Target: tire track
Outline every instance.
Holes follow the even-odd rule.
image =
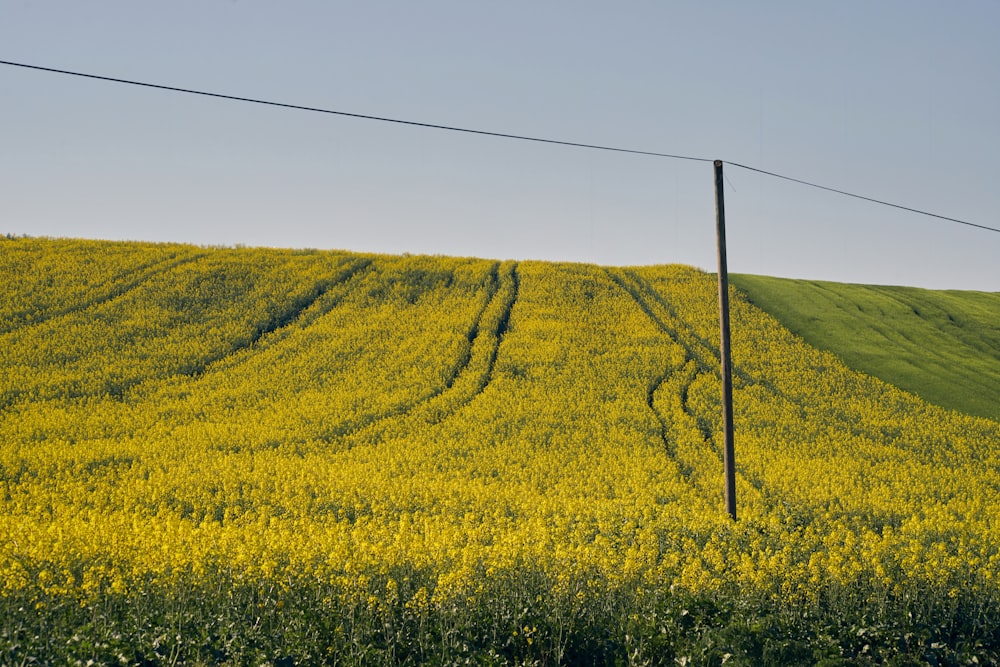
[[[355,262],[332,279],[316,283],[310,292],[294,300],[290,306],[277,316],[258,326],[249,340],[239,342],[225,351],[178,370],[165,377],[196,379],[214,371],[229,370],[249,360],[248,356],[228,363],[236,354],[245,349],[255,346],[266,336],[270,334],[277,336],[270,344],[276,343],[285,337],[280,335],[299,321],[311,322],[330,311],[343,299],[346,294],[340,295],[313,313],[308,311],[332,290],[347,283],[370,264],[372,260],[364,259]],[[160,376],[123,381],[105,389],[105,393],[115,400],[124,401],[131,390],[149,383],[164,379]]]
[[[717,349],[705,339],[689,324],[680,317],[669,302],[643,278],[631,270],[623,270],[624,278],[622,286],[640,305],[643,310],[660,328],[683,346],[690,357],[696,361],[701,371],[709,371],[718,367],[720,362]],[[652,311],[654,305],[664,312],[674,326],[670,326]],[[626,279],[630,285],[625,284]]]
[[[433,398],[445,405],[439,406],[431,406],[428,400],[428,415],[413,415],[418,418],[423,417],[429,425],[439,424],[473,401],[478,395],[482,394],[493,379],[500,345],[509,328],[510,316],[517,299],[519,288],[519,280],[516,263],[511,263],[509,276],[499,275],[500,264],[495,267],[496,289],[480,314],[481,324],[475,340],[471,341],[469,359],[461,371],[463,382],[456,386],[449,387],[456,396],[455,398],[443,392]],[[476,370],[472,363],[476,346],[480,342],[488,346],[487,351],[485,369],[476,376]],[[472,389],[463,395],[463,384],[472,383]],[[499,309],[494,325],[492,315],[495,308]],[[482,334],[482,324],[486,324],[486,335]]]
[[[681,368],[669,367],[652,380],[646,392],[645,403],[660,425],[660,437],[665,450],[675,462],[683,476],[692,480],[696,478],[695,467],[681,453],[682,446],[679,438],[672,442],[669,435],[676,427],[656,406],[655,396],[669,384],[671,395],[676,396],[681,412],[697,426],[701,441],[707,444],[711,441],[711,432],[707,431],[687,404],[688,388],[701,367],[705,365],[701,358],[683,338],[678,327],[670,326],[654,310],[643,294],[643,286],[631,272],[604,269],[609,278],[633,300],[654,325],[672,341],[680,345],[685,352]],[[673,311],[668,309],[667,314],[673,321],[677,319]]]
[[[331,443],[338,439],[352,439],[363,438],[369,441],[380,441],[388,429],[386,421],[411,413],[453,389],[467,366],[473,361],[473,349],[483,330],[483,317],[490,305],[495,300],[500,286],[499,263],[494,263],[489,271],[483,284],[486,290],[486,295],[465,335],[467,348],[443,384],[410,402],[401,404],[381,414],[368,415],[352,422],[341,424],[317,436],[317,440],[327,443]]]
[[[41,318],[30,321],[15,322],[0,329],[0,336],[22,329],[38,326],[50,321],[108,303],[139,287],[153,277],[167,272],[181,265],[195,261],[208,255],[205,251],[180,257],[175,256],[136,267],[117,276],[113,280],[119,280],[139,274],[133,281],[115,285],[110,289],[102,294],[85,301],[51,311]]]
[[[719,485],[710,482],[710,474],[703,462],[706,452],[711,452],[712,460],[718,462],[717,469],[721,473],[723,460],[721,447],[715,445],[715,428],[690,405],[690,391],[695,382],[707,374],[716,375],[712,367],[718,365],[716,351],[707,349],[707,342],[684,322],[656,290],[632,271],[622,270],[620,276],[610,269],[605,269],[612,281],[625,291],[660,330],[684,349],[685,357],[681,369],[667,369],[652,382],[646,394],[646,404],[661,424],[661,437],[665,448],[677,464],[682,474],[694,483],[707,498],[719,497]],[[676,424],[656,407],[656,395],[665,390],[676,402],[676,406],[685,423]],[[759,493],[764,494],[763,482],[740,471],[736,472]],[[708,358],[716,363],[710,365]],[[671,432],[675,437],[671,443]]]
[[[489,280],[488,295],[476,315],[472,325],[466,335],[468,346],[460,361],[453,369],[443,389],[437,392],[438,395],[452,388],[456,380],[472,360],[472,353],[477,339],[481,333],[482,319],[491,302],[495,299],[500,287],[500,280],[499,271],[500,265],[498,262],[493,264],[489,273]],[[431,400],[434,396],[427,398]]]
[[[316,282],[311,290],[295,299],[282,311],[267,321],[257,325],[249,338],[238,342],[227,350],[204,360],[196,366],[178,374],[193,377],[201,376],[212,366],[221,363],[245,349],[257,346],[265,336],[269,337],[269,344],[277,343],[285,337],[281,334],[297,324],[302,328],[306,327],[335,308],[347,295],[349,288],[330,299],[320,307],[312,309],[335,288],[347,285],[357,276],[369,268],[373,260],[365,258],[356,260],[334,277]],[[230,364],[225,368],[231,368],[236,364]]]
[[[490,273],[490,292],[468,333],[469,348],[445,385],[407,405],[370,419],[333,435],[371,442],[379,442],[388,437],[402,433],[415,421],[431,426],[442,423],[482,393],[493,379],[500,343],[508,330],[511,312],[517,299],[519,284],[515,263],[510,264],[509,271],[501,272],[504,266],[497,262]],[[390,421],[400,417],[404,420],[399,422]]]
[[[494,342],[490,356],[487,373],[484,380],[472,398],[483,392],[493,378],[500,345],[510,326],[510,317],[519,294],[520,286],[520,278],[517,271],[517,263],[513,262],[510,271],[511,289],[509,297],[505,299],[500,317],[494,335]]]
[[[659,438],[664,449],[677,466],[682,476],[691,479],[693,471],[690,465],[680,458],[677,446],[671,440],[669,436],[671,425],[664,416],[655,406],[655,396],[662,388],[670,373],[669,369],[653,379],[646,392],[646,406],[655,417],[659,426]]]

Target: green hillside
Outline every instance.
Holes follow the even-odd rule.
[[[906,287],[860,285],[788,279],[749,275],[732,275],[731,280],[756,305],[769,312],[791,330],[816,347],[833,352],[854,369],[871,374],[941,406],[1000,421],[1000,293],[961,291],[937,291]]]

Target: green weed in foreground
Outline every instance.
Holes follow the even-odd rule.
[[[0,664],[281,665],[584,665],[995,664],[1000,663],[1000,610],[996,601],[962,595],[942,598],[914,588],[875,601],[864,587],[827,591],[816,603],[781,604],[734,592],[698,596],[640,584],[619,588],[595,581],[575,583],[591,591],[585,604],[573,593],[553,593],[561,587],[543,573],[529,569],[485,579],[479,590],[428,603],[434,592],[433,576],[411,568],[366,578],[367,591],[349,593],[323,582],[298,580],[248,582],[227,572],[178,579],[170,588],[138,583],[126,592],[103,591],[84,600],[26,589],[0,599]]]

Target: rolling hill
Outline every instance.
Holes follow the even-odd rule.
[[[815,347],[833,352],[854,369],[871,374],[939,405],[1000,421],[1000,293],[961,291],[936,291],[905,287],[857,285],[734,274],[730,280],[756,304],[778,319],[787,328]]]
[[[844,364],[836,355],[809,345],[759,306],[761,290],[732,295],[739,521],[723,512],[715,277],[686,266],[619,267],[438,257],[15,238],[0,239],[0,536],[0,638],[0,663],[283,664],[821,664],[1000,661],[1000,522],[994,508],[1000,468],[1000,422],[944,408]],[[972,359],[974,326],[968,326],[959,358]]]

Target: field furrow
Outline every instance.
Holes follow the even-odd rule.
[[[371,297],[383,289],[382,283],[398,281],[395,261],[382,259],[349,296],[341,300],[337,309],[316,320],[299,338],[325,340],[323,355],[306,361],[310,366],[325,356],[333,355],[336,361],[326,368],[317,368],[311,373],[310,386],[319,378],[326,389],[317,404],[327,404],[329,410],[317,438],[325,442],[353,441],[369,432],[375,433],[382,422],[399,418],[447,391],[462,377],[463,369],[470,363],[472,346],[484,336],[482,319],[498,287],[494,277],[495,263],[477,261],[458,263],[445,275],[438,277],[435,292],[417,293],[398,301],[372,301]],[[417,345],[398,347],[391,352],[382,346],[406,338],[402,331],[411,327],[439,333],[433,336],[422,335]],[[399,382],[410,375],[413,381]],[[434,314],[435,307],[445,309]]]
[[[272,313],[266,321],[256,323],[249,337],[238,340],[227,350],[223,350],[186,369],[182,374],[189,376],[197,376],[218,364],[225,364],[236,355],[249,348],[259,347],[266,337],[269,343],[277,342],[281,337],[282,330],[293,326],[304,327],[333,308],[344,295],[340,288],[371,263],[371,259],[345,260],[345,267],[332,277],[319,278],[309,291],[298,295],[280,311]],[[339,289],[337,294],[330,294],[334,289]]]
[[[498,353],[517,294],[516,263],[506,262],[496,265],[490,273],[490,289],[485,303],[469,333],[469,347],[447,382],[439,391],[410,406],[399,414],[385,416],[364,427],[357,435],[360,441],[379,442],[391,437],[405,437],[406,433],[438,425],[475,400],[485,389],[492,379]]]
[[[178,257],[173,256],[138,267],[115,277],[112,283],[89,292],[86,298],[73,303],[51,308],[44,312],[31,317],[12,315],[10,324],[0,329],[0,336],[26,327],[41,326],[60,318],[72,316],[90,309],[100,307],[116,299],[127,296],[131,291],[142,288],[145,282],[155,278],[159,274],[166,273],[183,264],[196,261],[206,253],[190,252]],[[59,322],[53,322],[57,327]]]
[[[6,281],[5,289],[0,294],[0,334],[97,305],[122,294],[138,285],[144,277],[171,264],[173,260],[197,257],[200,253],[191,246],[25,239],[0,237],[0,270]]]
[[[175,259],[153,271],[131,289],[109,300],[3,335],[0,359],[7,371],[0,381],[0,401],[8,405],[16,401],[110,396],[120,399],[136,386],[174,374],[193,375],[235,348],[247,347],[259,331],[308,294],[320,277],[336,267],[340,259],[334,256],[291,254],[256,257],[257,264],[246,262],[237,251],[202,252]]]

